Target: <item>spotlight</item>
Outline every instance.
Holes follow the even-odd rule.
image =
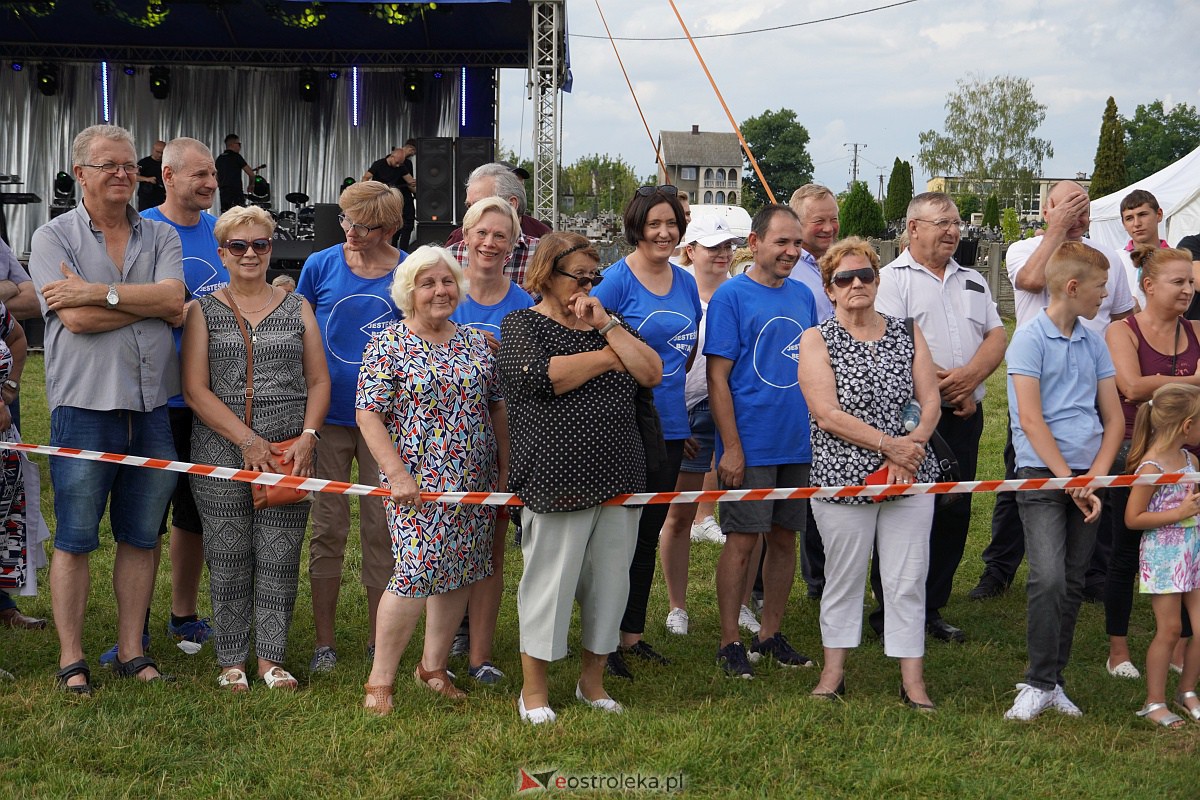
[[[75,181],[71,175],[63,171],[57,172],[53,183],[54,203],[60,205],[73,204],[75,197]]]
[[[57,93],[59,76],[57,64],[43,64],[38,65],[37,76],[38,91],[45,96],[53,96]]]
[[[19,61],[12,61],[11,66],[12,70],[18,72],[23,69],[23,63]]]
[[[136,72],[135,66],[130,65],[126,65],[123,69],[125,75],[130,76],[134,76]]]
[[[332,80],[337,80],[340,76],[340,72],[336,69],[330,69],[328,73],[328,77]]]
[[[157,66],[151,68],[149,72],[149,84],[152,95],[155,99],[164,100],[169,96],[171,88],[170,79],[170,71],[167,67]]]
[[[305,102],[311,103],[316,101],[318,96],[318,90],[316,74],[314,70],[306,70],[301,75],[299,91],[301,99]]]
[[[403,92],[402,93],[405,100],[411,103],[420,103],[423,99],[423,77],[421,73],[410,69],[404,76]]]
[[[352,177],[346,177],[342,182],[342,187],[343,189],[352,185],[357,181]]]
[[[443,73],[439,70],[433,72],[433,78],[437,80],[441,80],[443,77]]]

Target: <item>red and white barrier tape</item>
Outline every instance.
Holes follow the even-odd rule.
[[[1181,482],[1200,482],[1200,472],[1086,477],[964,481],[960,482],[795,488],[751,489],[623,494],[606,501],[605,505],[637,505],[675,503],[718,502],[819,498],[861,497],[1025,491],[1088,487],[1093,489],[1139,485],[1173,484]],[[215,466],[70,448],[22,443],[0,442],[0,447],[32,453],[105,462],[221,478],[265,485],[278,485],[301,490],[351,495],[389,497],[390,493],[381,487]],[[515,494],[502,492],[421,492],[422,502],[519,506],[523,505]]]

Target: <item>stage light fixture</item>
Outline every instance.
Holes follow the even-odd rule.
[[[170,71],[167,67],[157,66],[151,68],[149,72],[149,84],[152,95],[155,99],[162,100],[166,99],[169,95],[171,90],[170,75]]]
[[[125,75],[130,76],[134,76],[136,72],[136,68],[131,65],[126,65],[123,69]]]
[[[59,205],[66,204],[73,204],[75,197],[75,181],[71,175],[63,171],[57,172],[53,183],[54,203]]]
[[[316,73],[312,70],[305,70],[301,75],[300,84],[299,88],[301,99],[305,102],[311,103],[316,101],[318,96],[318,87]]]
[[[330,69],[328,72],[328,77],[332,80],[337,80],[340,76],[340,72],[336,69]]]
[[[59,75],[57,65],[53,64],[42,64],[38,66],[37,75],[37,83],[39,92],[43,95],[48,97],[56,95],[58,88],[58,81]]]
[[[356,180],[352,177],[347,176],[342,183],[342,188],[344,189],[356,183]]]
[[[410,103],[420,103],[423,99],[423,76],[420,72],[413,70],[405,72],[403,86],[403,96],[406,101]]]
[[[433,78],[437,80],[441,80],[443,77],[443,73],[439,70],[433,72]]]
[[[19,61],[12,61],[11,66],[12,70],[17,72],[22,71],[23,67],[23,63]]]

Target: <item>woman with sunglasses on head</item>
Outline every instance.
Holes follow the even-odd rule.
[[[606,308],[611,308],[657,352],[663,363],[663,381],[655,388],[654,399],[666,444],[666,459],[661,463],[647,463],[646,491],[673,491],[687,444],[688,456],[695,455],[684,397],[685,378],[694,356],[703,309],[694,277],[669,261],[686,228],[685,215],[676,187],[665,185],[640,187],[624,209],[625,238],[636,250],[604,271],[605,283],[595,289],[595,295]],[[608,656],[609,673],[628,679],[633,677],[625,658],[629,654],[647,663],[668,664],[668,660],[643,640],[649,595],[654,573],[659,534],[669,510],[664,503],[645,507],[639,526],[637,546],[630,569],[629,595],[621,625],[621,647]]]
[[[181,351],[183,394],[196,417],[192,435],[192,457],[197,463],[311,477],[319,430],[329,406],[330,380],[317,322],[308,301],[266,283],[275,221],[259,207],[237,207],[221,215],[215,227],[219,255],[230,276],[228,287],[194,301],[187,313]],[[282,667],[296,597],[302,544],[310,506],[305,502],[255,510],[249,483],[192,474],[192,487],[203,524],[205,559],[209,567],[215,648],[221,672],[217,684],[235,693],[249,690],[246,665],[252,628],[258,672],[269,689],[296,689],[296,679]],[[247,362],[252,354],[252,389],[247,385]],[[245,416],[248,394],[252,399],[250,426]],[[287,449],[272,443],[300,437]]]
[[[296,291],[311,304],[322,336],[333,385],[329,411],[322,423],[314,477],[349,482],[355,461],[360,475],[375,476],[379,469],[358,427],[355,409],[355,390],[364,349],[371,335],[403,317],[390,295],[393,272],[407,255],[390,244],[403,222],[404,201],[397,189],[371,179],[350,185],[339,196],[339,220],[346,241],[314,253],[304,263]],[[315,631],[314,651],[309,666],[312,673],[332,672],[337,662],[335,623],[345,552],[351,524],[351,501],[347,495],[320,493],[313,498],[313,528],[309,551],[309,567]],[[376,618],[379,601],[391,577],[394,562],[382,497],[362,497],[358,499],[361,552],[361,580],[367,596],[368,625],[366,649],[369,656],[374,653]]]
[[[797,378],[810,410],[812,445],[812,486],[862,485],[877,482],[894,484],[937,481],[938,469],[928,444],[940,416],[940,397],[935,367],[920,328],[874,310],[880,261],[873,248],[861,238],[851,237],[833,245],[819,261],[821,277],[834,308],[834,316],[802,334]],[[888,497],[878,502],[866,497],[813,499],[812,507],[826,550],[826,582],[821,601],[820,622],[826,662],[812,696],[839,700],[845,693],[844,670],[848,652],[860,644],[866,576],[873,546],[877,551],[888,617],[884,638],[885,654],[900,660],[900,697],[911,709],[935,711],[924,684],[925,589],[934,501],[933,495]],[[906,432],[901,417],[911,398],[920,404],[920,417],[915,429]]]
[[[619,645],[619,622],[625,607],[640,508],[601,505],[618,494],[642,491],[645,486],[645,452],[634,405],[639,388],[655,386],[662,378],[661,358],[628,325],[609,313],[589,290],[599,282],[597,250],[580,234],[554,232],[541,239],[526,276],[526,289],[543,297],[533,308],[511,312],[503,321],[498,366],[509,413],[511,456],[509,488],[522,500],[524,570],[517,596],[524,684],[518,706],[521,718],[535,725],[556,720],[548,699],[547,672],[549,661],[564,659],[574,600],[580,603],[582,662],[575,695],[579,701],[613,714],[623,709],[603,689],[605,657]]]

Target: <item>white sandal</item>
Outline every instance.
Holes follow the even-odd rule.
[[[217,680],[219,687],[229,690],[234,693],[245,692],[249,690],[249,683],[246,674],[242,669],[234,668],[220,673]]]
[[[1115,666],[1111,666],[1111,660],[1106,660],[1106,671],[1113,677],[1132,679],[1139,679],[1141,676],[1139,670],[1128,660],[1123,661]]]
[[[620,714],[624,712],[624,708],[616,701],[609,696],[593,700],[588,699],[577,684],[575,693],[577,700],[592,707],[609,713]]]
[[[263,681],[268,687],[272,689],[295,690],[298,686],[297,680],[289,673],[281,667],[277,666],[267,671],[262,677]]]
[[[1189,707],[1186,701],[1189,699],[1196,699],[1198,696],[1195,691],[1189,691],[1185,692],[1177,692],[1175,696],[1175,706],[1183,711],[1194,720],[1200,722],[1200,704],[1193,707]]]

